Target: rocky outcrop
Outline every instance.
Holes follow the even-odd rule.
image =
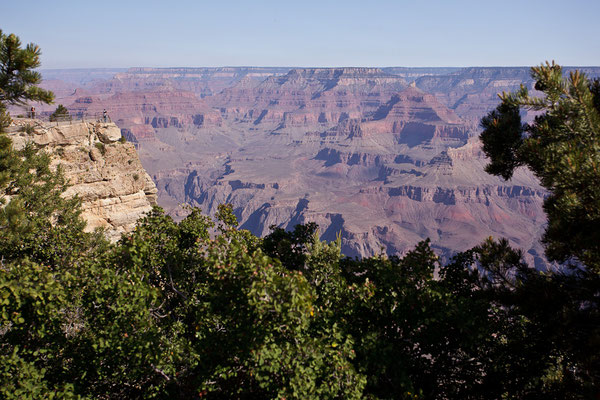
[[[113,241],[119,239],[122,233],[129,232],[134,228],[136,221],[155,205],[157,190],[152,180],[143,168],[133,145],[122,140],[120,130],[114,123],[84,122],[62,123],[58,125],[29,120],[15,119],[9,133],[15,148],[20,148],[29,142],[52,156],[52,166],[60,165],[70,185],[64,194],[66,196],[78,196],[82,203],[82,216],[87,222],[87,230],[91,231],[97,228],[104,228],[109,239]],[[26,126],[32,127],[27,132],[21,128]]]

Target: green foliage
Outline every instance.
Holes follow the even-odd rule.
[[[539,301],[569,308],[574,300],[565,286],[558,298],[554,281],[526,267],[505,241],[489,241],[442,266],[425,241],[402,258],[381,256],[360,260],[342,258],[339,243],[320,243],[313,226],[301,226],[290,232],[277,230],[263,241],[230,226],[234,221],[230,207],[222,207],[217,225],[195,208],[178,224],[157,207],[139,223],[137,229],[112,248],[97,253],[74,269],[53,267],[25,261],[7,264],[0,285],[3,324],[2,369],[19,368],[19,375],[6,381],[6,386],[67,396],[73,394],[94,398],[189,398],[199,395],[203,398],[456,398],[576,398],[571,395],[585,392],[597,362],[597,353],[585,353],[585,365],[572,357],[583,352],[563,344],[566,332],[577,332],[577,340],[591,341],[596,333],[592,324],[587,333],[575,330],[582,321],[598,321],[597,308],[581,309],[580,317],[556,331],[557,315],[539,313]],[[287,263],[282,263],[264,252],[277,251]],[[271,245],[275,236],[283,240],[287,249]],[[587,301],[596,302],[591,284]],[[219,235],[211,234],[215,225],[222,227]]]
[[[211,240],[208,232],[215,224],[195,209],[180,224],[176,224],[158,208],[143,220],[131,238],[124,239],[117,258],[120,265],[130,265],[143,270],[152,286],[159,290],[158,307],[153,311],[164,330],[163,347],[168,354],[160,368],[164,376],[164,391],[170,395],[186,398],[200,392],[209,398],[229,398],[242,396],[246,398],[356,398],[360,397],[361,377],[355,373],[350,361],[352,356],[350,339],[343,340],[335,326],[311,328],[314,311],[314,295],[307,281],[300,273],[287,271],[276,261],[263,254],[257,247],[257,239],[243,231],[238,231],[231,225],[236,223],[231,207],[220,207],[218,226],[222,234]]]
[[[56,387],[49,386],[48,382],[44,379],[45,375],[45,370],[37,368],[34,362],[28,362],[21,358],[16,350],[12,354],[0,356],[0,394],[3,399],[12,400],[20,400],[24,399],[31,400],[43,398],[66,399],[80,399],[81,397],[75,395],[72,384],[66,384],[61,387]]]
[[[53,98],[53,93],[35,86],[41,82],[41,74],[33,70],[40,66],[41,49],[36,45],[31,43],[22,48],[20,40],[16,35],[12,34],[6,35],[0,30],[0,63],[1,67],[0,72],[0,103],[5,104],[22,104],[26,101],[38,101],[46,103],[52,102]]]
[[[100,142],[96,142],[95,145],[95,147],[99,150],[102,155],[105,155],[106,153],[106,147],[104,143]]]
[[[555,64],[547,64],[532,69],[536,89],[542,92],[542,97],[531,97],[524,86],[516,93],[501,95],[502,103],[481,122],[484,130],[481,136],[485,152],[492,159],[486,171],[509,179],[516,167],[523,165],[532,170],[551,194],[543,204],[548,217],[548,225],[543,239],[549,259],[561,262],[573,260],[583,263],[588,268],[600,273],[600,186],[596,184],[600,179],[600,82],[590,80],[577,71],[570,73],[569,78],[563,78],[562,68]],[[532,124],[522,124],[519,113],[521,107],[540,112]]]
[[[57,275],[50,267],[26,261],[5,265],[0,276],[0,282],[2,346],[0,366],[3,378],[2,389],[3,398],[39,398],[42,394],[62,398],[73,398],[73,385],[60,381],[53,384],[49,376],[61,370],[61,355],[53,350],[61,350],[65,342],[65,336],[72,327],[65,324],[64,312],[70,308],[67,287],[72,280],[71,276]]]
[[[542,392],[548,398],[594,398],[600,394],[600,314],[599,309],[600,265],[600,176],[600,80],[590,80],[576,70],[564,78],[561,66],[548,63],[532,69],[536,90],[541,91],[542,97],[532,97],[523,85],[519,92],[501,95],[502,103],[481,122],[485,130],[481,135],[485,153],[491,158],[487,171],[510,179],[515,168],[522,165],[533,171],[550,193],[544,203],[548,224],[543,239],[548,257],[552,260],[571,263],[568,273],[557,271],[544,274],[528,268],[519,261],[520,255],[515,253],[504,243],[495,244],[488,242],[474,249],[490,280],[484,291],[506,312],[505,321],[523,321],[519,328],[523,338],[530,338],[529,344],[516,335],[506,343],[517,347],[501,354],[503,363],[529,379],[529,383],[517,394],[519,398],[533,397]],[[523,108],[539,112],[532,123],[522,125],[519,112]],[[524,378],[512,377],[514,382]]]
[[[515,154],[522,144],[523,140],[523,127],[521,121],[519,107],[512,104],[501,103],[498,108],[482,119],[481,125],[484,129],[480,136],[483,146],[483,150],[490,158],[490,162],[485,169],[488,173],[501,176],[507,180],[511,178],[515,169],[522,165],[523,161]]]
[[[472,264],[482,272],[479,285],[494,308],[497,320],[502,323],[503,345],[494,357],[496,361],[495,376],[502,377],[505,387],[511,388],[516,398],[541,398],[564,399],[592,398],[599,393],[598,381],[600,361],[598,347],[600,340],[600,318],[598,292],[600,280],[596,274],[580,271],[569,273],[554,272],[544,273],[531,268],[522,262],[520,252],[511,249],[506,240],[495,242],[490,239],[468,252],[464,253],[455,268],[461,269]]]
[[[34,126],[30,124],[27,124],[23,126],[19,129],[22,132],[29,134],[31,134],[35,132],[35,130]]]
[[[279,258],[284,265],[291,269],[299,270],[304,268],[307,256],[306,254],[308,246],[313,242],[313,238],[319,227],[313,222],[304,225],[297,225],[292,232],[288,232],[281,228],[274,225],[270,227],[272,231],[263,241],[262,247],[267,253],[273,257]]]
[[[340,255],[339,243],[322,244],[314,233],[314,226],[297,226],[291,233],[277,228],[263,240],[263,246],[269,254],[280,254],[286,268],[293,271],[300,270],[314,289],[316,296],[314,303],[315,326],[325,326],[333,322],[343,337],[353,341],[353,367],[367,378],[363,398],[482,398],[518,397],[524,393],[541,393],[540,388],[530,389],[544,373],[547,359],[526,348],[539,346],[532,332],[524,332],[521,318],[509,315],[490,295],[490,288],[497,286],[496,272],[513,263],[521,266],[520,253],[514,251],[504,242],[490,242],[469,252],[460,254],[448,265],[442,267],[426,241],[402,258],[381,256],[359,260],[346,259]]]
[[[49,120],[52,121],[60,121],[71,120],[71,116],[69,113],[68,109],[61,104],[59,104],[55,110],[50,116]]]
[[[219,222],[218,229],[223,233],[233,230],[238,224],[237,217],[235,216],[231,205],[221,204],[218,208],[216,215],[216,217]]]

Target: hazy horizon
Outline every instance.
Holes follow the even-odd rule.
[[[42,67],[46,69],[117,68],[132,66],[156,67],[291,66],[326,67],[352,66],[361,67],[464,67],[473,66],[490,67],[538,65],[545,60],[554,60],[561,65],[584,66],[600,65],[600,44],[594,39],[600,36],[600,26],[595,20],[600,11],[600,2],[588,0],[572,0],[567,7],[559,0],[486,2],[470,0],[447,1],[435,0],[416,2],[383,0],[369,4],[352,0],[342,2],[309,0],[299,3],[264,1],[256,3],[237,1],[210,3],[180,1],[168,4],[154,0],[121,2],[109,0],[102,3],[67,1],[50,2],[38,1],[5,3],[0,20],[0,30],[18,35],[24,43],[36,42],[42,49]]]
[[[478,65],[454,66],[406,66],[400,65],[378,66],[373,65],[369,66],[342,65],[332,66],[311,66],[307,65],[293,66],[250,65],[231,65],[209,66],[200,65],[194,66],[166,66],[160,67],[144,66],[140,65],[134,66],[96,67],[92,66],[88,67],[39,68],[39,71],[43,71],[88,70],[104,70],[108,71],[115,70],[126,70],[138,68],[167,69],[200,69],[239,68],[296,69],[329,69],[352,68],[373,68],[384,69],[395,68],[418,69],[454,69],[477,68],[488,68],[492,69],[505,68],[530,68],[541,63],[531,65],[492,65],[488,66]],[[564,68],[600,68],[600,63],[597,65],[560,65]]]

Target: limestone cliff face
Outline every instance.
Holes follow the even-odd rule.
[[[136,221],[152,208],[156,203],[156,186],[141,164],[133,144],[120,141],[121,137],[120,129],[114,123],[84,122],[62,123],[58,126],[40,121],[24,120],[14,120],[10,135],[16,148],[21,148],[29,141],[52,156],[54,166],[61,165],[65,175],[71,186],[65,191],[65,196],[78,196],[82,201],[83,217],[87,222],[87,231],[100,227],[105,228],[109,239],[115,241],[124,233],[133,230]],[[27,132],[22,129],[26,126],[32,127]]]

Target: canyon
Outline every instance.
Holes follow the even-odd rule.
[[[524,250],[526,260],[540,268],[547,267],[539,239],[546,223],[542,205],[546,193],[531,173],[520,169],[509,182],[483,172],[486,161],[479,142],[479,120],[498,103],[497,93],[519,89],[521,84],[534,91],[528,68],[299,68],[227,67],[219,68],[133,68],[126,70],[101,70],[89,75],[76,71],[43,71],[46,86],[57,93],[57,103],[64,104],[75,117],[98,116],[105,109],[124,137],[135,147],[144,167],[156,186],[158,204],[177,220],[186,214],[185,203],[213,215],[219,203],[232,203],[241,227],[261,236],[269,233],[271,225],[292,229],[298,223],[316,222],[323,240],[341,239],[343,253],[350,257],[383,253],[402,254],[427,237],[442,259],[476,245],[488,236],[508,238],[512,244]],[[589,75],[600,76],[600,68],[584,68]],[[49,114],[55,106],[39,107],[41,114]]]

